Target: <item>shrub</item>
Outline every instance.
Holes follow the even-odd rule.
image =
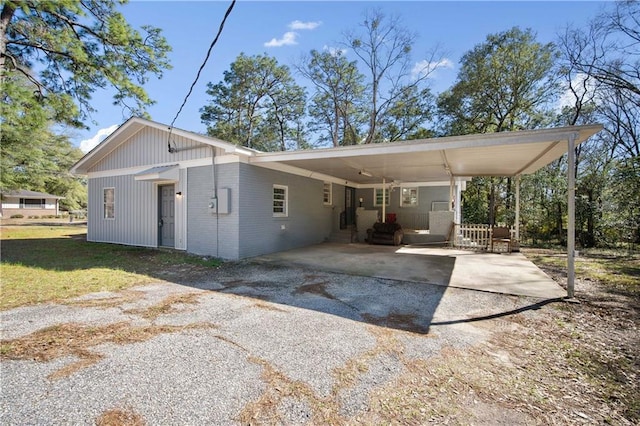
[[[21,214],[15,214],[10,216],[11,219],[20,219],[25,217]]]

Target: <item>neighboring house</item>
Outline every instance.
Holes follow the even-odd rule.
[[[1,200],[0,217],[9,218],[13,215],[21,214],[25,217],[32,216],[55,215],[59,215],[59,200],[64,199],[64,197],[34,191],[22,190],[16,190],[14,191],[6,191],[0,195]]]
[[[430,211],[456,209],[452,214],[459,222],[461,192],[470,176],[488,174],[510,176],[532,172],[563,155],[567,148],[557,140],[566,140],[567,128],[524,132],[468,136],[301,151],[263,153],[209,137],[138,118],[131,118],[77,163],[71,172],[88,176],[88,240],[151,247],[170,247],[198,254],[231,259],[240,259],[327,241],[333,233],[353,224],[359,207],[374,215],[364,215],[369,223],[358,224],[360,230],[371,226],[375,217],[386,218],[390,212],[404,228],[428,228]],[[577,144],[599,130],[600,126],[581,126],[569,129]]]

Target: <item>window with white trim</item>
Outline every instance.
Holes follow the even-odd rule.
[[[382,206],[383,196],[383,189],[381,188],[374,188],[374,206]],[[385,205],[389,205],[390,190],[388,188],[385,192],[384,197],[384,203]]]
[[[288,187],[281,185],[273,185],[273,217],[288,217]]]
[[[20,201],[20,208],[29,209],[44,209],[46,205],[45,203],[45,199],[35,199],[21,198]]]
[[[323,187],[323,204],[326,205],[331,205],[332,203],[332,186],[331,182],[324,182]]]
[[[418,187],[407,187],[401,189],[401,207],[414,207],[418,206]]]
[[[104,188],[103,193],[103,218],[108,219],[115,219],[115,188]]]

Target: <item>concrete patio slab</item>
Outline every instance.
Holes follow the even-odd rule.
[[[404,246],[400,247],[360,244],[321,243],[317,245],[255,257],[252,261],[277,264],[302,266],[328,271],[354,275],[424,283],[505,294],[535,297],[547,299],[565,297],[567,292],[523,255],[519,253],[504,254],[486,253],[440,248],[413,246]]]

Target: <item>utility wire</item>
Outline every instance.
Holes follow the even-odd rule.
[[[182,111],[198,80],[210,56],[211,52],[213,48],[217,42],[223,30],[224,25],[234,6],[237,0],[232,0],[232,1],[227,10],[222,21],[221,22],[217,33],[214,39],[211,43],[209,47],[205,58],[203,62],[199,68],[195,79],[191,85],[189,90],[182,103],[178,111],[172,121],[170,126],[169,133],[169,139],[175,122]],[[171,148],[169,145],[169,149],[171,153]]]

